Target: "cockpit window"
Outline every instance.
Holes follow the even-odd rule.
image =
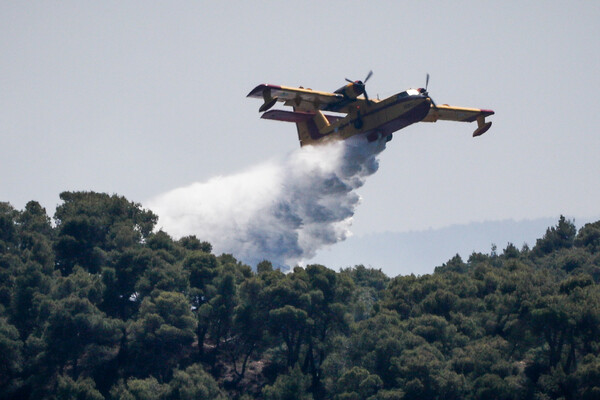
[[[417,89],[409,89],[405,91],[398,94],[397,97],[399,99],[406,98],[404,97],[419,95],[421,94],[419,90]]]

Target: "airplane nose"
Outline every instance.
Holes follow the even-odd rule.
[[[417,117],[419,121],[423,119],[429,112],[433,103],[430,98],[426,97],[423,97],[422,100],[419,105],[415,107],[415,112],[418,116]]]
[[[433,107],[437,109],[437,106],[435,102],[429,94],[425,89],[421,89],[424,91],[420,93],[422,94],[421,95],[428,100]]]

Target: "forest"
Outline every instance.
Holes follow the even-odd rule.
[[[35,200],[19,211],[7,203],[0,203],[0,399],[243,399],[346,399],[600,399],[600,220],[577,229],[573,222],[561,216],[556,225],[541,233],[535,244],[491,246],[489,254],[473,253],[465,260],[457,255],[427,275],[387,277],[381,270],[360,265],[336,271],[321,265],[299,266],[284,274],[266,259],[254,267],[243,264],[231,254],[214,254],[211,244],[193,235],[176,239],[156,227],[158,216],[121,196],[90,192],[64,192],[52,218]]]

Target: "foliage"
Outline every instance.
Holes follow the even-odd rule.
[[[313,396],[309,393],[310,379],[308,376],[304,375],[298,366],[296,366],[287,373],[279,375],[273,385],[267,385],[263,390],[263,395],[265,400],[312,400]]]
[[[600,386],[600,221],[578,229],[563,216],[529,249],[508,243],[501,252],[494,246],[490,254],[473,253],[466,261],[457,255],[428,275],[388,277],[379,270],[358,266],[336,272],[320,265],[309,265],[284,274],[265,259],[253,270],[228,254],[214,255],[210,244],[192,235],[175,240],[166,232],[155,229],[156,215],[125,198],[90,192],[64,192],[53,223],[39,203],[31,202],[20,212],[7,203],[0,203],[0,398],[155,399],[391,399],[443,398],[448,399],[599,398]]]

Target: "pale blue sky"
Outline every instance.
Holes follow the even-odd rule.
[[[102,1],[20,2],[0,1],[0,200],[22,208],[28,200],[39,200],[52,215],[63,190],[92,190],[120,194],[137,203],[177,187],[242,170],[275,155],[285,154],[298,146],[294,125],[259,120],[258,102],[244,97],[259,82],[333,90],[344,84],[343,78],[362,79],[370,69],[375,72],[367,87],[370,96],[387,96],[407,88],[423,86],[426,72],[431,73],[430,93],[438,103],[495,109],[492,129],[480,138],[472,139],[473,124],[448,123],[418,124],[397,133],[381,156],[380,170],[359,191],[364,200],[356,212],[353,231],[358,235],[389,231],[404,232],[478,221],[554,217],[563,214],[584,217],[600,215],[599,142],[596,113],[600,106],[600,3],[591,1],[421,2],[388,1],[374,2],[335,1],[269,2],[162,2]]]

